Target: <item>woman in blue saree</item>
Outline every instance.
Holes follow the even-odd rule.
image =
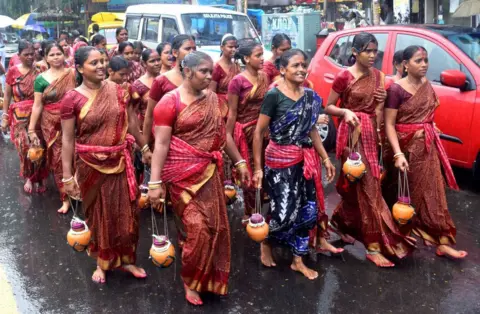
[[[339,253],[343,249],[336,249],[325,240],[328,220],[324,207],[320,157],[327,171],[327,177],[330,182],[334,178],[335,170],[323,146],[315,126],[318,117],[322,112],[322,100],[313,90],[303,87],[307,66],[305,53],[297,48],[284,53],[280,59],[280,72],[283,79],[278,85],[268,92],[263,103],[254,136],[253,148],[255,169],[253,181],[257,188],[261,187],[263,178],[262,159],[262,140],[268,126],[270,130],[270,142],[265,151],[265,180],[271,201],[268,239],[261,243],[261,262],[268,267],[276,266],[271,251],[271,244],[275,243],[287,246],[292,250],[294,256],[291,266],[292,270],[300,272],[310,279],[318,278],[318,273],[304,265],[302,257],[308,253],[309,243],[319,239],[318,250]]]

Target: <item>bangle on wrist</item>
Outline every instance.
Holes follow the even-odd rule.
[[[394,154],[393,159],[395,160],[399,158],[400,156],[404,156],[404,153],[401,152],[399,153]]]
[[[148,184],[149,185],[161,184],[164,182],[161,180],[157,180],[159,181],[149,181]]]
[[[33,134],[37,132],[34,130],[28,130],[27,134],[29,134],[27,135]]]
[[[243,163],[246,163],[246,161],[247,160],[244,159],[240,160],[234,164],[235,167]]]
[[[150,145],[146,144],[141,148],[141,152],[142,154],[149,150],[149,146]]]
[[[148,185],[148,190],[155,190],[160,188],[161,186],[161,184],[155,184],[153,185]]]
[[[325,165],[327,161],[330,161],[330,157],[326,157],[328,158],[323,159],[322,163]]]
[[[74,178],[72,175],[71,177],[67,179],[63,178],[62,178],[61,182],[65,184],[66,184],[74,180]]]

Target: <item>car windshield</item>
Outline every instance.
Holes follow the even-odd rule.
[[[444,34],[444,36],[458,47],[468,56],[480,66],[480,32],[473,32],[469,33],[464,33]]]
[[[224,33],[231,33],[238,39],[244,39],[249,38],[261,42],[254,28],[249,19],[245,16],[233,14],[201,13],[197,13],[195,14],[182,14],[182,18],[185,28],[187,34],[194,36],[197,44],[200,45],[219,46]]]

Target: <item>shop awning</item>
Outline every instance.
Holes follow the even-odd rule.
[[[95,23],[107,22],[118,21],[124,21],[125,19],[125,15],[126,14],[122,13],[100,12],[95,14],[91,17],[91,21]]]
[[[470,17],[474,15],[480,14],[480,0],[469,0],[462,2],[452,16],[452,17],[457,18],[466,17]]]

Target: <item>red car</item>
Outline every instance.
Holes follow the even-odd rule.
[[[378,56],[374,66],[385,73],[387,81],[394,75],[393,58],[394,53],[411,45],[420,45],[426,48],[429,55],[429,68],[427,77],[431,82],[440,100],[440,105],[436,111],[435,121],[442,134],[443,143],[452,165],[473,170],[474,177],[480,180],[480,31],[466,27],[439,25],[410,25],[406,26],[394,25],[368,27],[329,33],[322,37],[318,35],[318,48],[316,54],[310,63],[308,79],[314,84],[316,90],[326,102],[335,76],[342,69],[348,66],[348,59],[350,55],[353,38],[357,33],[364,31],[374,34],[378,41]]]

